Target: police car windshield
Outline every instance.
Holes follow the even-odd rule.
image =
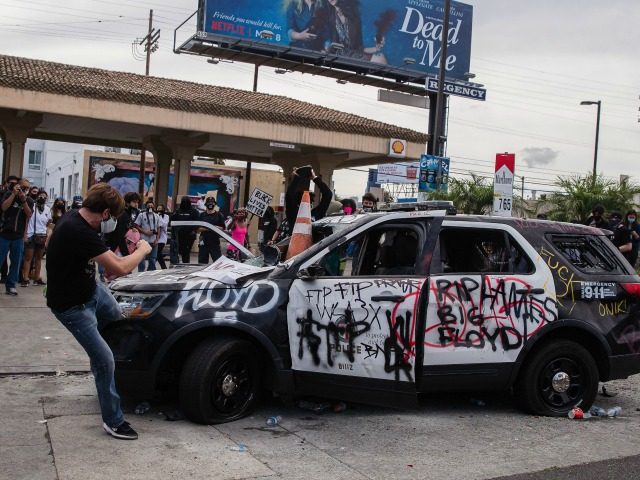
[[[376,218],[377,214],[361,214],[357,215],[339,215],[326,217],[312,223],[313,244],[312,247],[280,264],[287,268],[303,256],[312,255],[320,251],[340,237],[352,230]],[[290,238],[287,238],[277,245],[280,249],[286,253]]]

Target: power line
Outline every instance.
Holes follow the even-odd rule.
[[[473,59],[492,64],[498,64],[511,67],[513,68],[541,73],[545,75],[550,75],[558,78],[558,76],[567,78],[580,80],[586,82],[593,83],[593,78],[587,78],[565,74],[555,71],[551,72],[543,70],[513,64],[493,59],[490,59],[474,56]],[[598,80],[601,85],[602,83],[630,89],[637,93],[639,88],[638,85],[621,84],[609,81]]]

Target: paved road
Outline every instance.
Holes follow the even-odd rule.
[[[607,460],[585,464],[562,468],[552,468],[537,472],[497,478],[493,480],[606,480],[637,479],[640,477],[640,455],[636,455],[617,459]]]
[[[350,404],[346,412],[318,415],[271,400],[260,407],[251,417],[224,425],[202,426],[183,421],[167,421],[164,412],[172,412],[175,405],[152,404],[151,411],[139,417],[132,414],[133,405],[126,405],[129,418],[142,436],[136,443],[113,440],[100,430],[99,410],[87,360],[72,338],[45,309],[40,286],[20,290],[18,299],[0,295],[0,423],[0,479],[145,479],[149,478],[238,479],[397,479],[466,480],[504,478],[521,480],[590,479],[637,479],[640,448],[640,377],[612,383],[609,389],[618,393],[614,398],[597,397],[601,406],[621,405],[624,413],[620,418],[583,421],[527,416],[515,409],[508,395],[443,395],[426,398],[417,411],[402,411]],[[265,419],[273,414],[282,416],[281,425],[267,429]],[[246,452],[238,451],[240,445],[246,445]],[[486,403],[478,406],[477,398]]]

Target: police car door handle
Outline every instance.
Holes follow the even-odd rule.
[[[520,295],[524,295],[528,294],[535,295],[544,294],[545,292],[544,288],[536,288],[532,289],[528,288],[522,288],[524,289],[520,289],[516,290],[516,293]]]
[[[405,297],[401,295],[390,295],[388,296],[373,296],[372,295],[371,300],[375,302],[382,302],[387,301],[397,303],[401,303],[404,299]]]

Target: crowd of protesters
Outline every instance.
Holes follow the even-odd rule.
[[[140,239],[145,240],[152,249],[137,266],[138,271],[161,269],[167,269],[166,257],[167,253],[172,263],[190,263],[193,245],[198,238],[198,263],[204,264],[215,261],[223,255],[220,244],[222,238],[210,229],[200,226],[170,226],[173,221],[201,221],[225,232],[238,243],[248,248],[250,244],[248,230],[253,217],[243,208],[236,209],[225,217],[213,196],[201,196],[195,205],[189,196],[184,196],[173,213],[168,212],[164,205],[156,205],[153,198],[143,199],[136,191],[124,194],[124,208],[112,232],[101,234],[108,249],[121,257],[131,255]],[[0,247],[1,277],[8,295],[18,296],[17,286],[46,285],[42,275],[42,263],[52,231],[68,211],[81,209],[83,202],[82,196],[74,196],[69,206],[64,198],[57,198],[48,206],[48,194],[42,189],[32,185],[26,180],[10,175],[0,188]],[[302,167],[295,171],[285,195],[284,219],[279,223],[274,209],[269,205],[263,217],[258,219],[258,248],[262,252],[266,246],[279,242],[290,236],[303,193],[313,183],[319,195],[319,202],[311,210],[312,219],[317,220],[331,213],[351,214],[376,210],[377,199],[369,193],[362,198],[362,209],[358,210],[354,200],[334,201],[332,191],[310,167]],[[240,250],[229,242],[224,255],[236,260],[241,258]],[[103,266],[97,265],[101,280],[112,279]],[[310,199],[314,202],[314,191]]]

